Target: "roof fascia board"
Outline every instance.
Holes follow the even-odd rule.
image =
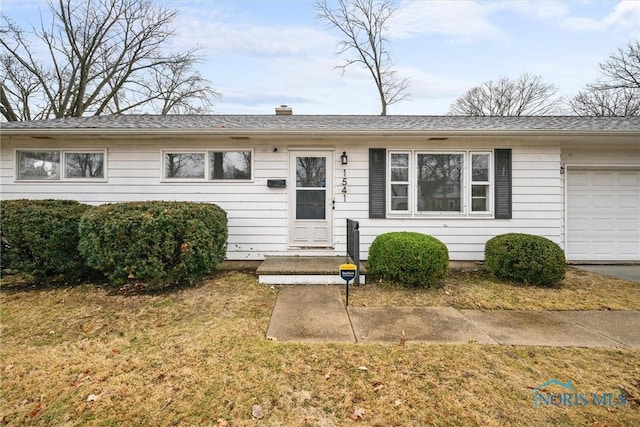
[[[85,128],[63,129],[49,128],[35,129],[2,129],[0,136],[115,136],[181,136],[185,135],[198,136],[279,136],[327,137],[336,136],[343,137],[347,136],[398,137],[428,137],[432,136],[445,137],[470,137],[475,136],[492,137],[512,137],[597,136],[640,136],[640,130],[604,130],[600,129],[588,130],[476,130],[449,130],[443,129],[431,130],[350,130],[314,129],[305,130],[293,129],[221,129],[217,128],[207,129],[165,129],[143,128],[112,129],[106,128]]]

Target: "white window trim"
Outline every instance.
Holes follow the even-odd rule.
[[[103,183],[108,181],[108,149],[99,149],[79,148],[81,149],[59,148],[54,149],[48,148],[30,148],[26,149],[16,148],[14,151],[14,169],[15,167],[14,180],[15,183],[49,183],[53,184],[63,182],[94,183]],[[19,175],[20,171],[19,156],[19,152],[58,152],[60,157],[60,175],[59,179],[20,179]],[[80,177],[65,177],[65,168],[66,170],[65,158],[67,153],[80,153],[87,154],[98,153],[103,154],[103,177],[96,178]]]
[[[163,149],[161,152],[160,164],[161,182],[166,183],[230,183],[234,184],[253,183],[255,179],[255,166],[254,168],[255,159],[254,150],[247,148],[226,148],[222,149],[212,148],[210,149]],[[210,163],[209,154],[213,152],[251,152],[251,179],[211,179],[210,174]],[[182,153],[199,154],[204,154],[204,178],[167,178],[165,175],[165,155],[168,153],[178,154]]]
[[[413,200],[413,190],[414,185],[412,185],[413,177],[415,173],[413,169],[413,156],[411,150],[399,150],[395,151],[389,151],[387,162],[388,166],[386,171],[387,177],[386,182],[388,186],[387,191],[388,194],[387,199],[388,212],[392,215],[397,216],[411,216]],[[392,210],[392,198],[391,185],[396,181],[392,181],[391,176],[391,157],[395,154],[406,154],[409,156],[408,171],[408,180],[407,203],[407,210]]]
[[[495,161],[493,150],[489,149],[480,149],[466,150],[462,149],[440,150],[411,149],[413,150],[388,150],[386,171],[387,213],[387,218],[445,218],[449,219],[464,218],[494,218],[494,199],[495,183],[493,166]],[[463,154],[463,160],[461,198],[461,212],[441,211],[418,211],[417,182],[417,158],[418,154]],[[409,153],[409,170],[408,211],[393,210],[391,202],[391,154],[406,154]],[[472,194],[471,190],[472,180],[472,168],[471,159],[473,154],[489,154],[489,178],[487,200],[488,211],[472,212]]]
[[[493,208],[494,204],[493,200],[494,194],[494,166],[493,151],[474,150],[467,152],[468,162],[468,172],[466,175],[468,182],[467,186],[469,195],[467,199],[468,201],[468,212],[469,216],[493,216]],[[472,164],[472,155],[488,155],[488,181],[472,181],[473,177]],[[472,189],[472,185],[485,185],[488,187],[487,192],[487,206],[488,210],[482,211],[472,211],[472,202],[473,198]]]

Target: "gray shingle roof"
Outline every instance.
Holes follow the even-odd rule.
[[[265,115],[113,115],[58,119],[24,122],[6,122],[0,124],[0,130],[12,133],[49,130],[78,132],[94,130],[136,130],[159,131],[165,130],[180,131],[208,131],[214,133],[220,131],[272,132],[305,131],[329,132],[335,131],[373,132],[390,131],[481,131],[494,132],[511,131],[540,131],[577,132],[603,131],[620,132],[640,132],[640,116],[622,117],[533,116],[507,117],[429,116],[360,116],[338,115],[297,115],[287,116]]]

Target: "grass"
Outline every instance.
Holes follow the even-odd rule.
[[[6,425],[118,426],[123,425],[195,425],[242,426],[247,425],[324,426],[357,424],[378,426],[445,425],[637,425],[640,418],[640,350],[528,347],[481,345],[372,345],[279,343],[264,339],[277,290],[259,284],[252,274],[227,271],[194,286],[153,293],[126,295],[112,287],[85,285],[58,288],[5,285],[0,295],[2,345],[0,349],[0,422]],[[515,307],[542,308],[556,300],[558,290],[524,289],[541,294],[524,298],[512,285],[493,282],[481,275],[461,273],[451,276],[436,303],[486,304],[496,298]],[[614,403],[620,393],[629,402],[623,406],[534,407],[533,388],[551,379],[572,380],[577,392],[587,395],[612,393]],[[613,307],[637,308],[638,290],[635,285],[571,271],[575,279],[610,288]],[[357,288],[353,302],[363,301],[367,290],[371,291],[370,303],[380,302],[385,295],[393,299],[388,304],[425,301],[430,296],[375,286]],[[605,296],[587,294],[593,301],[575,301],[580,305],[598,306]],[[261,408],[264,418],[251,417],[254,404]],[[477,288],[484,279],[492,283],[486,293]],[[562,298],[568,308],[571,292]],[[626,293],[629,304],[617,293]],[[548,392],[563,391],[552,386]]]
[[[640,310],[640,285],[628,281],[605,276],[569,267],[566,275],[559,287],[551,288],[520,285],[497,280],[484,271],[450,271],[442,287],[435,289],[408,289],[386,284],[371,284],[350,287],[350,305],[361,306],[449,306],[460,309],[554,310]]]

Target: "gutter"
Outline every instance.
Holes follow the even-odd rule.
[[[201,128],[197,129],[181,128],[76,128],[67,129],[51,128],[27,129],[0,129],[0,137],[43,137],[66,136],[128,136],[143,137],[151,135],[156,136],[182,136],[186,135],[195,136],[281,136],[316,137],[345,136],[402,137],[466,137],[475,136],[526,137],[583,136],[640,136],[640,130],[603,130],[599,129],[591,130],[537,129],[507,130],[477,130],[473,129],[465,130],[444,129],[430,130],[395,130],[391,129],[379,130],[300,129],[253,129],[231,128]]]

